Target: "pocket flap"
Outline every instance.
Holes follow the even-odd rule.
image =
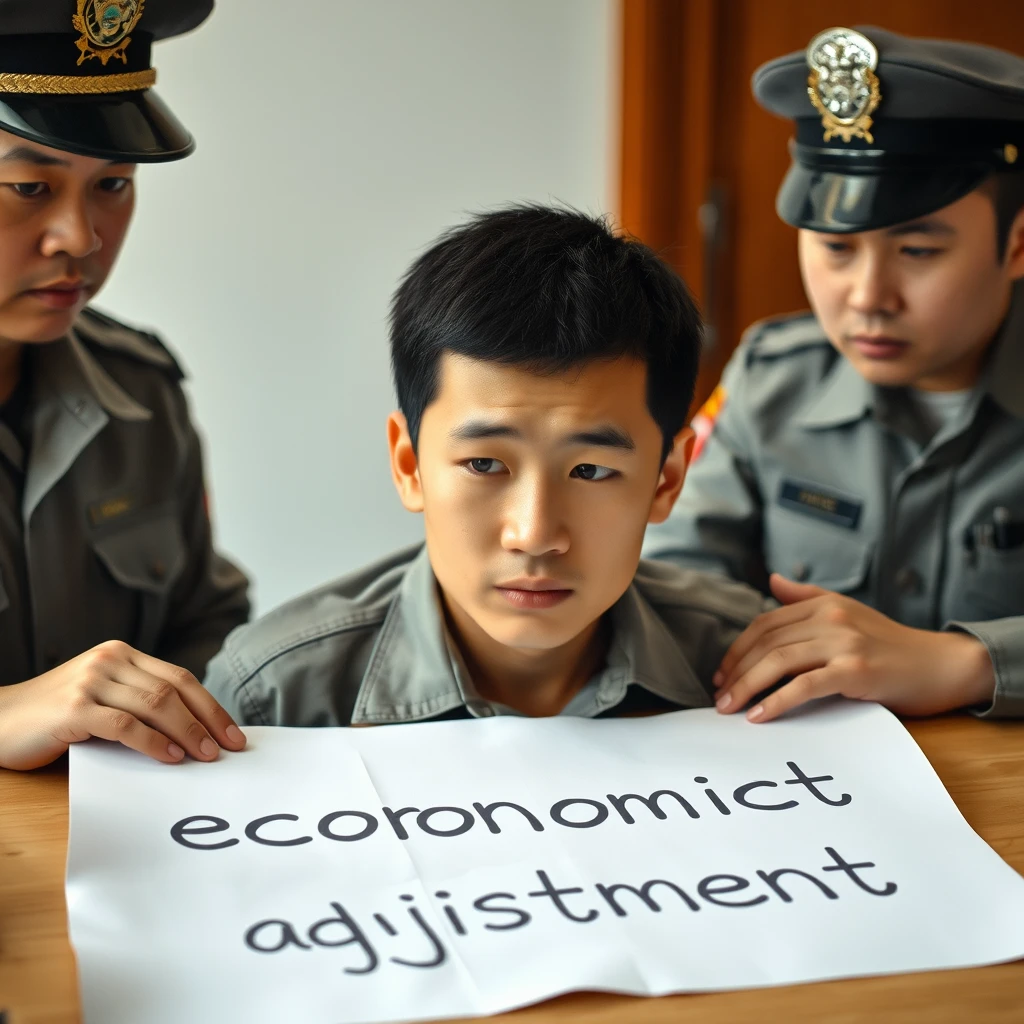
[[[185,562],[185,546],[179,523],[172,514],[165,514],[132,523],[93,540],[92,548],[116,581],[127,588],[159,594],[167,592],[182,572]]]
[[[765,517],[765,545],[769,558],[769,569],[789,578],[841,593],[852,593],[865,587],[873,554],[873,544],[845,527],[817,522],[809,517],[776,507]]]

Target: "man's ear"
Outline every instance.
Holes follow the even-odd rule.
[[[1011,280],[1019,280],[1024,278],[1024,206],[1022,206],[1011,225],[1007,238],[1006,257],[1007,266],[1010,273]]]
[[[407,510],[413,512],[423,512],[422,487],[419,472],[417,455],[410,436],[406,418],[400,411],[394,411],[389,415],[387,423],[387,433],[392,477],[402,503]]]
[[[689,459],[695,436],[694,431],[687,425],[675,435],[672,448],[664,462],[656,489],[648,519],[649,523],[661,523],[667,519],[680,493],[685,477]]]

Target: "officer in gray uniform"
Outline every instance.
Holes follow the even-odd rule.
[[[181,386],[182,370],[159,339],[84,306],[104,284],[132,215],[134,165],[185,158],[195,147],[191,136],[151,90],[156,74],[150,63],[151,43],[192,29],[208,16],[213,0],[0,0],[0,433],[0,767],[30,768],[54,759],[72,742],[93,735],[122,741],[163,761],[181,760],[185,753],[211,761],[219,745],[238,749],[244,742],[238,729],[196,681],[230,630],[248,618],[247,579],[212,548],[200,445]]]
[[[1024,59],[968,43],[907,38],[873,27],[828,29],[802,51],[768,62],[752,77],[756,99],[771,112],[794,120],[793,163],[778,193],[777,212],[798,229],[801,270],[814,312],[757,323],[745,334],[715,393],[694,424],[700,441],[684,491],[667,523],[648,529],[644,555],[719,571],[768,591],[773,572],[772,592],[787,607],[809,596],[848,619],[847,650],[876,652],[864,638],[900,624],[930,633],[935,650],[951,632],[974,636],[988,654],[989,689],[932,709],[974,702],[982,714],[1024,716],[1024,317]],[[792,624],[785,609],[740,640],[719,679],[725,704],[735,711],[761,689],[785,677],[836,665],[837,652],[816,653],[777,627]],[[866,680],[848,675],[840,682],[817,675],[766,715],[825,691],[864,695]],[[820,593],[842,594],[883,614],[875,615]],[[902,699],[887,702],[901,710],[926,710]],[[888,658],[868,659],[877,678]]]

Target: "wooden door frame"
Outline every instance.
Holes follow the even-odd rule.
[[[622,229],[652,247],[683,276],[707,317],[717,321],[717,309],[708,308],[708,259],[698,213],[708,199],[716,179],[714,135],[719,115],[714,62],[724,25],[724,5],[718,0],[621,0],[621,99],[618,221]],[[695,400],[700,403],[714,387],[734,340],[720,338],[714,349],[705,352]],[[718,289],[716,305],[723,299]]]

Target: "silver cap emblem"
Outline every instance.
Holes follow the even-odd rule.
[[[878,53],[874,44],[862,34],[847,28],[833,27],[815,36],[807,47],[806,57],[809,68],[808,93],[812,104],[821,116],[825,142],[838,135],[845,143],[859,137],[870,143],[874,141],[870,129],[872,122],[871,115],[881,100],[879,81],[875,73],[878,62]]]

